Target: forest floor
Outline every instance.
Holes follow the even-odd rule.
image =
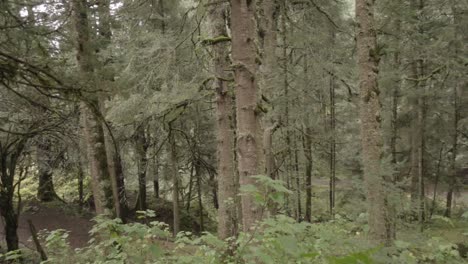
[[[56,202],[52,203],[43,203],[31,202],[26,204],[20,216],[18,230],[20,245],[34,250],[34,245],[31,239],[31,234],[27,220],[31,220],[37,231],[46,229],[50,231],[60,229],[64,229],[69,231],[69,238],[70,246],[74,248],[84,247],[90,238],[89,233],[93,225],[90,215],[80,214],[74,211],[68,206],[58,206]],[[4,241],[3,232],[3,221],[0,221],[0,241]]]
[[[50,231],[60,229],[64,229],[70,231],[68,240],[72,248],[78,248],[85,247],[90,238],[89,232],[94,224],[91,220],[93,215],[85,211],[81,211],[77,205],[64,204],[58,201],[49,203],[40,203],[36,201],[34,202],[25,202],[20,217],[18,231],[21,246],[29,248],[34,250],[34,245],[31,239],[31,234],[28,223],[30,219],[38,231],[46,229]],[[456,195],[458,202],[464,203],[468,203],[468,189],[464,188]],[[315,179],[313,185],[317,187],[325,189],[328,185],[328,179]],[[352,189],[351,181],[343,180],[338,183],[343,189]],[[4,241],[4,223],[0,218],[0,243]],[[439,199],[445,197],[445,192],[441,190],[438,194]],[[432,198],[431,188],[429,186],[427,194]],[[464,233],[453,227],[453,232],[458,233]],[[158,219],[159,221],[170,222],[170,219]],[[171,248],[175,245],[170,244],[164,246],[167,248]],[[450,230],[437,230],[444,233]],[[169,211],[162,214],[171,214]]]

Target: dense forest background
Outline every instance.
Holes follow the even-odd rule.
[[[468,246],[468,83],[467,76],[468,2],[460,0],[99,0],[0,0],[0,254],[0,263],[216,263],[464,263]]]

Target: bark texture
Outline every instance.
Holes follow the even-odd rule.
[[[14,193],[15,189],[14,180],[17,164],[26,143],[26,139],[18,139],[16,144],[0,145],[0,215],[4,223],[5,238],[8,251],[13,251],[19,249],[19,240],[17,232],[18,226],[18,213],[14,207]]]
[[[171,171],[173,183],[172,197],[173,209],[173,232],[174,238],[180,230],[180,218],[179,195],[179,171],[178,164],[177,149],[174,132],[171,128],[171,124],[170,123],[169,139],[168,145],[169,151]]]
[[[148,144],[147,138],[145,134],[145,130],[143,124],[137,128],[135,138],[135,151],[137,160],[138,174],[138,194],[137,209],[143,211],[147,209],[147,206],[146,199],[147,201],[146,178],[148,164],[148,160],[147,153],[149,145]]]
[[[38,168],[38,172],[39,182],[37,196],[40,201],[45,202],[54,200],[57,196],[55,192],[53,181],[53,175],[52,171],[53,167],[53,158],[51,155],[51,142],[45,138],[39,138],[36,150],[36,160]]]
[[[381,132],[381,106],[379,98],[378,81],[377,83],[379,58],[377,52],[377,45],[376,32],[374,18],[374,0],[356,0],[356,17],[358,25],[357,40],[357,48],[360,88],[360,108],[361,130],[362,157],[364,169],[364,177],[366,188],[368,205],[369,239],[377,243],[390,242],[392,236],[387,231],[389,219],[387,207],[385,200],[384,180],[382,176],[380,162],[381,162],[383,143]]]
[[[87,147],[92,183],[93,194],[96,208],[96,213],[101,214],[113,214],[114,208],[114,203],[111,178],[108,167],[107,156],[104,134],[101,120],[97,113],[100,111],[100,102],[96,95],[93,94],[87,98],[84,98],[80,106],[81,113],[85,119],[84,126],[84,133]],[[72,2],[73,8],[73,15],[77,41],[77,58],[81,73],[85,80],[89,80],[86,87],[92,90],[96,84],[94,76],[94,62],[90,37],[90,30],[88,18],[88,9],[86,0],[75,0]]]
[[[255,12],[256,0],[231,0],[232,57],[235,79],[237,131],[237,145],[238,167],[241,187],[247,185],[256,185],[256,180],[251,177],[259,174],[259,161],[258,154],[261,147],[261,141],[258,140],[258,121],[256,112],[257,104],[257,94],[256,73],[257,71],[255,39],[256,35]],[[243,228],[247,233],[256,221],[261,219],[262,213],[261,209],[254,201],[252,195],[241,195],[241,201],[243,220]]]
[[[213,71],[215,75],[214,88],[216,92],[217,134],[218,183],[219,208],[218,211],[218,237],[221,239],[236,236],[238,232],[238,221],[237,208],[239,203],[238,194],[239,184],[235,172],[234,154],[232,150],[234,146],[234,134],[231,128],[233,105],[233,101],[230,93],[229,84],[226,80],[229,78],[228,70],[230,65],[229,54],[229,43],[223,42],[213,45]],[[226,3],[222,4],[213,4],[209,12],[209,16],[211,27],[211,33],[213,38],[227,36],[228,7]]]
[[[116,216],[120,218],[124,221],[127,214],[127,202],[122,164],[120,153],[120,148],[113,135],[110,124],[103,120],[102,125],[103,126],[107,157],[108,168],[111,179],[112,188],[114,200],[114,205]],[[109,0],[96,0],[99,22],[97,29],[98,37],[97,47],[95,49],[98,56],[102,50],[106,50],[112,41],[110,2]],[[99,81],[99,85],[107,90],[111,90],[114,79],[114,71],[107,64],[111,55],[104,56],[98,64]],[[104,103],[108,96],[104,95],[100,97],[101,111],[103,118],[107,112]]]

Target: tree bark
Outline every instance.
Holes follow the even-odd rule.
[[[331,75],[330,74],[329,87],[330,111],[329,121],[330,131],[330,154],[329,167],[330,165],[329,171],[330,175],[329,180],[329,205],[330,217],[334,220],[335,210],[334,212],[335,205],[335,201],[336,193],[335,195],[336,179],[336,142],[335,129],[336,125],[335,108],[335,76]]]
[[[259,175],[259,162],[258,155],[261,144],[258,139],[258,121],[256,112],[257,108],[257,94],[256,73],[257,71],[255,39],[256,35],[255,14],[256,0],[231,0],[232,53],[233,64],[235,80],[237,131],[237,144],[238,166],[240,181],[240,186],[251,185],[258,186],[256,182],[252,176]],[[244,232],[248,232],[258,220],[262,219],[262,208],[255,203],[251,195],[241,195],[243,223]]]
[[[179,197],[179,173],[177,151],[177,147],[175,139],[174,133],[176,132],[172,130],[172,124],[169,124],[169,133],[168,144],[171,170],[173,185],[172,193],[173,215],[173,235],[174,237],[179,233],[180,229],[180,218]]]
[[[14,180],[18,160],[24,149],[27,139],[23,138],[17,140],[16,144],[10,144],[7,146],[0,145],[0,182],[2,183],[0,186],[0,215],[4,221],[5,238],[7,245],[7,251],[13,251],[19,249],[19,240],[17,232],[18,226],[18,220],[19,214],[14,207],[14,193],[15,189]]]
[[[218,43],[213,46],[214,55],[213,62],[213,71],[215,75],[215,80],[213,84],[216,95],[217,133],[218,184],[218,202],[219,206],[218,213],[218,237],[221,239],[237,236],[238,230],[238,220],[237,210],[239,202],[238,195],[239,183],[235,173],[234,153],[232,150],[234,147],[234,134],[231,125],[233,118],[232,114],[234,103],[230,94],[229,83],[225,80],[229,79],[228,71],[230,66],[229,53],[229,43]],[[211,26],[211,33],[213,37],[228,36],[227,31],[227,25],[229,8],[226,4],[214,3],[208,13]]]
[[[312,130],[309,126],[305,130],[305,134],[303,137],[304,153],[306,160],[305,177],[306,175],[306,194],[305,215],[305,219],[308,223],[312,221],[312,178],[313,170],[312,172],[313,167],[312,146]]]
[[[461,113],[460,112],[463,105],[461,101],[463,97],[463,88],[466,87],[466,80],[465,76],[461,75],[456,77],[456,84],[453,89],[453,97],[454,113],[452,141],[452,155],[450,160],[451,172],[451,176],[449,180],[449,188],[447,194],[445,216],[450,218],[451,214],[453,195],[455,189],[456,183],[457,168],[456,159],[458,152],[458,128],[461,117]],[[454,34],[455,41],[454,49],[456,57],[462,56],[463,52],[463,45],[468,39],[465,32],[468,18],[468,12],[463,11],[463,7],[457,5],[456,1],[451,1],[451,7],[454,18],[455,29]]]
[[[84,131],[88,153],[93,187],[93,193],[96,209],[97,214],[113,214],[114,210],[114,201],[112,187],[111,177],[109,173],[104,135],[101,121],[97,113],[100,111],[99,100],[94,93],[88,98],[84,98],[80,106],[81,113],[85,121]],[[81,73],[84,80],[89,80],[89,87],[92,91],[96,84],[94,76],[94,61],[92,53],[88,15],[87,0],[73,0],[73,15],[77,39],[77,58]]]
[[[377,83],[379,57],[377,49],[377,42],[374,15],[374,0],[356,0],[355,4],[358,27],[358,31],[356,37],[360,87],[360,109],[361,131],[362,156],[368,206],[369,240],[379,243],[390,243],[392,237],[387,230],[390,222],[386,203],[386,195],[384,187],[384,180],[382,175],[380,163],[382,158],[383,146],[381,131],[381,107],[379,98],[378,81]]]
[[[53,181],[53,171],[52,173],[53,165],[52,158],[51,156],[50,141],[43,137],[39,139],[36,150],[36,159],[38,167],[38,172],[39,182],[37,194],[38,199],[42,202],[48,202],[54,200],[57,196],[55,192]]]
[[[114,199],[114,205],[116,216],[125,221],[127,210],[127,202],[122,164],[119,147],[112,133],[111,126],[105,119],[102,123],[104,133],[104,137],[106,146],[107,160],[109,172],[111,178],[112,188]],[[97,14],[99,17],[99,23],[97,26],[98,36],[99,36],[96,50],[97,56],[102,50],[106,50],[111,43],[112,39],[111,23],[110,4],[110,0],[97,0]],[[101,59],[100,63],[98,64],[99,80],[99,85],[106,88],[108,90],[110,89],[114,80],[114,72],[108,66],[106,61],[112,56],[108,55]],[[99,97],[101,108],[100,110],[104,119],[106,111],[104,105],[107,95],[104,95]]]
[[[449,188],[447,194],[446,204],[446,208],[444,214],[445,217],[451,217],[452,202],[454,189],[455,189],[457,173],[456,159],[458,152],[458,125],[460,118],[458,90],[459,88],[457,84],[453,89],[454,114],[453,125],[454,130],[452,136],[452,151],[450,161],[450,167],[451,175],[449,179]]]
[[[199,211],[199,217],[200,231],[202,232],[204,229],[204,220],[203,211],[202,192],[202,180],[199,161],[196,161],[195,166],[195,176],[197,183],[197,195]]]
[[[138,173],[137,171],[138,177],[138,195],[137,210],[145,211],[147,209],[147,205],[146,200],[147,200],[146,181],[147,168],[148,164],[147,152],[149,145],[145,133],[145,129],[143,125],[141,125],[136,129],[135,142],[135,152],[137,161]]]
[[[432,204],[431,206],[429,215],[429,219],[431,219],[436,206],[436,202],[438,185],[440,176],[440,171],[442,164],[442,154],[444,149],[444,145],[442,145],[439,152],[439,156],[437,164],[435,179],[434,183],[433,196]]]

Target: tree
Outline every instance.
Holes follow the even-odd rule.
[[[93,194],[97,214],[115,214],[111,175],[109,171],[104,134],[100,112],[100,102],[96,94],[92,93],[87,98],[83,98],[80,108],[84,121],[84,129],[83,133],[86,141],[93,187]],[[74,20],[76,35],[76,55],[81,73],[84,79],[88,79],[87,88],[92,91],[95,90],[96,81],[95,76],[95,64],[92,52],[91,38],[88,17],[88,8],[86,0],[74,0],[72,3]]]
[[[356,18],[358,25],[358,31],[356,37],[358,68],[359,66],[360,98],[361,140],[362,148],[362,157],[368,205],[369,237],[372,241],[389,243],[393,237],[388,230],[390,221],[386,201],[386,195],[384,189],[384,180],[382,175],[381,166],[382,151],[383,145],[381,133],[381,118],[380,114],[381,110],[377,78],[378,76],[378,66],[379,58],[374,17],[374,0],[356,0],[355,4],[356,10]]]
[[[257,70],[255,41],[256,37],[255,14],[256,1],[252,0],[231,0],[232,55],[235,83],[237,130],[237,145],[238,167],[241,190],[244,186],[251,185],[255,185],[256,183],[253,177],[259,174],[259,162],[258,153],[261,148],[261,143],[258,139],[257,100],[257,81],[256,77]],[[241,200],[244,231],[248,231],[262,216],[262,210],[260,206],[256,205],[251,195],[242,195]]]
[[[213,72],[215,76],[213,87],[216,92],[217,133],[218,177],[218,190],[219,198],[218,221],[218,235],[221,239],[236,236],[238,231],[238,218],[237,214],[238,192],[238,180],[235,173],[234,154],[232,150],[234,146],[234,135],[231,126],[233,119],[232,113],[233,107],[232,93],[228,81],[229,77],[228,68],[230,64],[229,57],[229,43],[226,41],[213,44]],[[228,38],[227,30],[228,8],[225,3],[217,3],[213,1],[208,12],[208,16],[211,30],[212,39]]]

